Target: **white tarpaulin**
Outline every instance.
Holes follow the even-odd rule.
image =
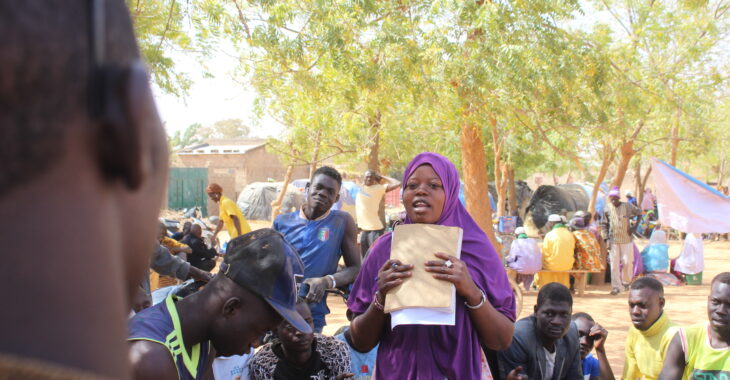
[[[659,218],[661,223],[683,232],[692,233],[730,233],[730,199],[715,189],[668,164],[660,160],[652,158],[652,174],[656,190]]]

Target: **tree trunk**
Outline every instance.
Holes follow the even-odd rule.
[[[516,184],[514,176],[514,169],[510,163],[506,164],[507,168],[507,185],[509,194],[508,199],[509,200],[508,205],[509,211],[509,215],[514,216],[518,216],[518,204]]]
[[[621,187],[631,160],[636,152],[633,147],[634,143],[644,126],[645,125],[644,120],[640,120],[638,123],[631,136],[624,140],[620,149],[621,158],[618,165],[616,173],[612,182],[612,187]]]
[[[500,178],[499,183],[495,183],[496,190],[498,194],[498,198],[497,209],[498,207],[497,216],[500,217],[505,216],[508,210],[507,211],[508,175],[508,166],[506,163],[502,163],[500,170]]]
[[[636,152],[633,148],[634,140],[630,139],[622,144],[620,152],[620,159],[615,176],[611,184],[612,187],[616,187],[620,188],[622,184],[629,166],[630,162]]]
[[[497,208],[496,213],[498,217],[504,216],[506,208],[506,180],[505,169],[502,160],[502,142],[500,142],[496,120],[494,117],[490,117],[491,128],[494,154],[494,173],[495,187],[497,194]]]
[[[635,186],[634,190],[635,192],[634,196],[635,196],[637,200],[637,204],[641,204],[643,196],[643,192],[641,189],[642,185],[641,164],[641,160],[637,158],[635,165]]]
[[[293,170],[293,165],[289,165],[285,174],[282,186],[282,189],[275,200],[272,203],[272,215],[271,219],[272,223],[280,213],[282,203],[284,198],[286,194],[286,190],[289,183],[290,183]]]
[[[368,169],[379,173],[379,143],[381,120],[381,113],[377,110],[375,114],[369,119],[370,129],[370,138],[371,140],[369,145],[368,164],[367,162]]]
[[[639,190],[638,205],[639,203],[639,207],[643,201],[643,198],[647,183],[648,183],[648,179],[652,171],[652,167],[651,164],[645,173],[644,172],[643,179],[640,180]]]
[[[595,207],[597,198],[601,183],[603,182],[606,176],[609,167],[612,161],[614,156],[614,152],[608,144],[603,145],[602,161],[598,176],[597,177],[594,184],[588,208],[588,212],[595,218]]]
[[[591,214],[592,220],[596,220],[596,213],[595,206],[600,187],[606,177],[609,168],[614,158],[615,153],[610,145],[604,141],[602,151],[602,161],[600,169],[592,190],[591,198],[589,202],[588,211]],[[607,267],[607,248],[603,239],[599,239],[599,244],[601,255],[601,261]],[[592,276],[592,284],[598,285],[605,283],[603,281],[605,270],[597,276]]]
[[[462,165],[464,186],[465,186],[466,209],[486,234],[501,257],[501,247],[498,242],[495,235],[492,223],[492,212],[488,192],[488,180],[486,160],[481,130],[475,125],[471,123],[465,122],[461,128]]]
[[[315,137],[315,142],[313,152],[312,159],[310,163],[310,170],[309,175],[310,183],[313,179],[313,175],[317,168],[319,158],[320,144],[321,134],[321,130],[317,130]]]

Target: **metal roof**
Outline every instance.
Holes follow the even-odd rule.
[[[265,145],[265,143],[258,143],[260,144],[238,145],[204,145],[185,149],[178,152],[179,155],[188,155],[211,154],[244,154],[251,150]]]

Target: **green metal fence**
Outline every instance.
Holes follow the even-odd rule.
[[[170,171],[168,194],[168,208],[173,209],[188,209],[196,206],[200,207],[203,216],[207,216],[207,197],[205,190],[208,183],[208,172],[207,168],[171,168]]]

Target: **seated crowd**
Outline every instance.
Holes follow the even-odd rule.
[[[315,174],[314,184],[323,196],[310,198],[299,213],[278,217],[273,229],[257,230],[230,240],[219,273],[196,293],[183,298],[170,295],[151,308],[142,311],[130,320],[130,356],[136,378],[293,379],[415,379],[428,378],[573,379],[613,380],[615,376],[606,352],[608,331],[586,311],[573,311],[573,296],[565,280],[548,282],[541,286],[531,315],[514,322],[514,301],[511,294],[492,293],[505,288],[498,271],[492,274],[493,287],[476,284],[481,275],[461,258],[434,256],[458,263],[453,268],[435,260],[425,262],[426,267],[434,276],[454,283],[463,300],[454,326],[402,326],[391,328],[382,307],[389,291],[409,277],[413,266],[388,259],[389,232],[375,240],[361,271],[358,252],[351,249],[353,226],[347,217],[330,209],[339,190],[339,175],[334,168],[322,167]],[[710,330],[694,327],[679,329],[664,312],[665,299],[662,282],[650,276],[637,277],[629,286],[627,322],[632,322],[626,341],[622,379],[674,379],[730,369],[730,352],[720,353],[723,342],[729,342],[725,323],[730,324],[730,273],[719,274],[713,281],[710,299]],[[426,153],[413,160],[404,183],[404,201],[410,222],[455,224],[468,227],[469,221],[449,192],[455,174],[448,162],[440,156]],[[568,224],[558,216],[550,216],[546,238],[558,245],[572,238],[573,261],[568,269],[601,270],[600,249],[586,213],[577,213]],[[347,314],[350,325],[331,337],[320,333],[327,312],[325,290],[337,287],[341,278],[347,288],[350,268],[355,268],[356,278],[349,297]],[[507,265],[522,272],[543,270],[539,259],[548,252],[560,252],[564,248],[541,248],[518,227]],[[307,247],[331,215],[344,220],[332,227],[346,230],[338,235],[331,232],[333,259],[324,244],[315,249]],[[170,250],[167,255],[173,258],[192,246],[192,252],[209,250],[200,238],[200,225],[185,227],[181,240],[193,243]],[[506,321],[503,339],[499,335],[481,336],[487,329],[478,324],[498,315]],[[343,257],[357,266],[324,265]],[[470,334],[475,339],[476,355],[467,350]],[[320,222],[304,231],[295,226],[310,226],[298,220]],[[424,360],[438,354],[449,362]],[[712,349],[698,343],[710,336]],[[314,316],[316,310],[325,310],[319,323]],[[308,275],[307,265],[322,269]],[[480,235],[465,238],[484,243]],[[429,206],[423,211],[414,199]],[[283,261],[290,272],[282,276]],[[467,323],[476,327],[470,331],[462,327]],[[449,214],[461,216],[448,223]],[[300,276],[302,280],[295,286],[292,281]],[[472,297],[471,289],[477,289],[477,297]],[[453,348],[441,352],[440,345]],[[491,361],[485,353],[495,353]]]

